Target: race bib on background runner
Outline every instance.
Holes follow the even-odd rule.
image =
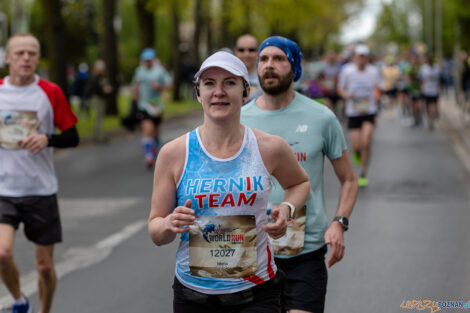
[[[335,80],[333,79],[326,79],[323,81],[323,85],[325,89],[331,92],[332,91],[334,91],[335,84]]]
[[[20,111],[0,110],[0,147],[8,149],[21,149],[18,143],[20,140],[32,134],[36,134],[38,126],[37,113],[34,111]]]
[[[190,226],[189,235],[189,252],[190,260],[189,262],[191,275],[195,276],[217,278],[240,278],[249,276],[255,274],[257,269],[256,230],[256,225],[255,216],[251,215],[219,216],[205,216],[197,217],[195,224]]]
[[[303,250],[305,233],[306,213],[306,205],[300,208],[295,210],[294,219],[288,222],[287,230],[285,235],[278,239],[269,238],[275,254],[286,255],[295,255],[299,253]],[[280,204],[269,203],[267,208],[271,209],[276,207]],[[269,222],[269,216],[268,219]]]
[[[143,101],[143,106],[148,114],[153,117],[157,117],[161,115],[162,111],[158,101],[157,99],[153,99],[148,101]]]
[[[356,113],[362,114],[370,112],[369,111],[370,98],[360,98],[358,99],[354,99],[353,102],[353,108]]]

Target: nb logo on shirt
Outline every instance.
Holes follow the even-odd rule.
[[[298,125],[296,131],[297,132],[303,133],[307,131],[308,127],[308,125]]]

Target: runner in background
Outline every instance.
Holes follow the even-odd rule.
[[[240,59],[241,59],[247,68],[248,72],[248,78],[251,90],[249,100],[256,98],[261,95],[262,91],[259,82],[257,74],[256,66],[256,62],[258,46],[258,41],[253,35],[249,34],[245,34],[237,38],[236,44],[234,48],[234,54]]]
[[[340,98],[337,92],[337,85],[340,68],[335,51],[330,51],[326,53],[324,61],[324,66],[321,73],[321,84],[324,96],[325,96],[325,103],[337,116],[341,117],[343,113],[343,110],[340,104]]]
[[[410,69],[408,74],[409,80],[409,93],[411,101],[412,111],[414,121],[412,126],[417,127],[422,124],[422,115],[421,106],[422,102],[421,91],[421,85],[419,76],[420,64],[420,60],[418,55],[412,53],[410,60]]]
[[[295,208],[295,219],[289,224],[287,235],[272,242],[276,252],[276,265],[286,273],[286,284],[284,292],[283,312],[310,312],[321,313],[324,309],[328,273],[325,263],[326,247],[330,244],[330,255],[327,262],[329,268],[343,258],[345,247],[343,233],[348,227],[348,221],[355,202],[357,191],[357,180],[348,155],[342,128],[332,111],[325,106],[300,94],[294,90],[294,82],[300,79],[302,71],[301,63],[302,55],[296,43],[284,37],[268,37],[261,45],[258,54],[258,73],[263,91],[263,95],[245,105],[242,110],[242,124],[285,138],[292,147],[299,163],[308,173],[311,183],[310,195],[305,206]],[[323,191],[323,170],[325,156],[330,160],[341,187],[336,216],[329,224]],[[275,207],[283,201],[284,194],[280,182],[274,181],[274,188],[269,200],[270,206]]]
[[[382,89],[382,95],[381,100],[385,107],[386,111],[386,119],[394,119],[394,113],[393,111],[396,103],[397,95],[397,86],[400,75],[400,71],[397,65],[395,64],[394,57],[390,55],[385,57],[385,64],[381,69],[381,73],[383,82]]]
[[[378,107],[378,100],[377,93],[381,85],[380,74],[374,65],[369,64],[369,48],[365,45],[357,45],[355,51],[354,62],[344,66],[340,73],[338,87],[339,94],[345,99],[346,103],[345,113],[348,118],[348,127],[353,153],[353,159],[355,164],[360,166],[360,175],[358,181],[360,187],[366,187],[369,183],[367,176],[367,171],[372,148],[372,140]]]
[[[160,126],[163,116],[164,105],[162,95],[163,92],[172,88],[170,76],[166,70],[160,63],[156,57],[155,51],[151,48],[147,48],[142,51],[140,58],[142,63],[135,71],[132,89],[133,99],[137,104],[136,118],[140,123],[142,131],[142,145],[145,156],[145,161],[147,168],[151,169],[158,154],[161,142],[160,139]]]
[[[408,117],[412,116],[411,100],[410,95],[410,90],[409,86],[410,82],[410,78],[409,77],[411,69],[411,65],[409,61],[409,53],[404,53],[397,59],[397,63],[400,73],[397,83],[397,100],[399,105],[402,109],[402,117]]]
[[[27,33],[13,35],[7,42],[5,60],[9,67],[9,76],[0,80],[0,276],[14,299],[12,313],[29,313],[33,311],[28,299],[22,292],[18,267],[14,261],[14,250],[15,232],[22,222],[27,239],[35,244],[35,263],[38,274],[40,313],[50,312],[57,281],[54,262],[54,245],[62,241],[62,232],[57,199],[58,183],[53,164],[53,148],[76,147],[80,141],[75,126],[77,121],[63,93],[57,85],[40,78],[35,72],[40,58],[40,44],[36,37]],[[60,130],[61,134],[56,134],[56,127]]]
[[[439,64],[435,63],[435,62],[432,56],[427,56],[425,59],[425,63],[421,66],[418,74],[421,84],[421,92],[424,102],[426,106],[426,112],[428,128],[430,131],[434,130],[435,124],[435,120],[439,117],[438,106],[438,102],[440,91],[440,84],[441,70]]]

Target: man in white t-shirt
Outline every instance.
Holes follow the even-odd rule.
[[[262,93],[258,77],[257,68],[257,60],[258,42],[254,35],[246,34],[241,36],[237,39],[235,48],[234,49],[234,54],[244,63],[248,70],[248,76],[250,87],[250,92],[249,99],[247,102],[255,98],[259,97]]]
[[[428,56],[425,63],[420,67],[418,75],[419,79],[421,83],[421,93],[426,105],[426,109],[428,125],[429,130],[433,131],[435,121],[438,116],[438,107],[437,105],[440,92],[440,81],[441,73],[440,66],[434,63],[434,60]]]
[[[58,184],[53,165],[53,147],[73,147],[78,145],[79,139],[75,126],[77,119],[63,93],[57,85],[38,77],[35,73],[40,58],[40,44],[36,37],[27,33],[13,35],[7,42],[5,60],[9,67],[9,75],[0,81],[0,276],[15,301],[12,308],[12,313],[32,313],[32,308],[26,296],[22,294],[18,269],[13,258],[15,232],[22,222],[26,237],[35,244],[36,267],[38,274],[40,313],[46,313],[50,311],[57,281],[53,259],[54,245],[62,241],[62,233],[57,200]],[[61,134],[56,134],[56,127],[60,130]]]
[[[358,180],[359,187],[366,187],[369,183],[366,176],[371,150],[372,139],[376,115],[378,111],[378,105],[377,92],[380,86],[380,75],[375,66],[369,64],[369,48],[364,45],[357,45],[355,51],[354,62],[348,64],[343,67],[340,73],[338,87],[338,92],[346,100],[346,108],[345,112],[348,119],[348,127],[353,153],[353,159],[356,164],[360,166],[360,174]]]

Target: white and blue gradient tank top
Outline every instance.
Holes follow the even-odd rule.
[[[186,135],[186,155],[183,173],[177,185],[177,206],[183,206],[187,199],[192,199],[192,207],[196,215],[213,215],[217,216],[232,215],[255,215],[257,238],[257,270],[255,274],[244,278],[217,278],[193,276],[190,272],[189,263],[189,232],[182,233],[176,256],[176,277],[184,285],[189,288],[205,294],[218,294],[231,293],[243,290],[272,279],[277,271],[267,233],[261,229],[261,225],[266,224],[266,212],[271,186],[270,175],[264,165],[258,146],[257,140],[253,132],[250,128],[245,127],[243,143],[240,149],[234,156],[224,159],[217,158],[209,154],[202,144],[199,134],[199,127]],[[235,207],[222,200],[229,194],[234,199]]]

